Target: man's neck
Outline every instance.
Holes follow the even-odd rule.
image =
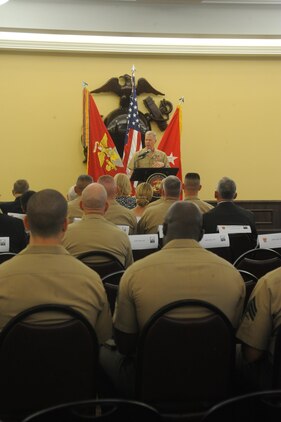
[[[62,236],[54,237],[50,237],[46,238],[39,236],[35,236],[31,234],[30,236],[30,240],[29,244],[32,246],[49,246],[60,245],[61,243]]]
[[[104,209],[100,210],[102,209],[96,209],[92,210],[84,210],[84,214],[87,215],[99,215],[103,216],[105,213]]]
[[[198,197],[198,190],[185,190],[184,193],[185,193],[185,197]]]

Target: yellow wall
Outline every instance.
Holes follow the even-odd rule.
[[[75,55],[1,52],[0,57],[0,94],[1,110],[0,121],[1,165],[0,200],[13,199],[10,192],[14,181],[19,178],[27,178],[33,190],[49,187],[55,188],[65,194],[78,175],[86,171],[80,139],[82,119],[82,80],[87,81],[90,90],[100,86],[112,77],[129,73],[133,63],[137,68],[136,79],[143,76],[157,89],[166,93],[165,98],[176,106],[181,95],[185,97],[183,108],[182,155],[183,172],[195,171],[200,173],[203,185],[201,198],[212,199],[216,183],[223,176],[229,176],[236,180],[238,187],[238,199],[281,199],[281,191],[279,174],[281,150],[281,60],[276,58],[178,57],[157,56]],[[105,116],[119,105],[119,98],[112,93],[96,94],[95,100],[101,114]],[[148,94],[143,94],[139,99],[139,110],[147,112],[142,101]],[[152,128],[161,135],[155,123]],[[158,105],[162,97],[154,97]]]

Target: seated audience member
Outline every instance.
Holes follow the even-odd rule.
[[[272,387],[272,367],[275,343],[277,329],[280,325],[281,311],[281,287],[280,283],[281,277],[281,267],[268,273],[259,280],[252,293],[249,300],[240,326],[237,332],[237,337],[242,343],[242,357],[244,361],[242,364],[242,373],[244,373],[244,378],[250,389],[267,389]]]
[[[82,253],[90,251],[101,251],[111,253],[126,267],[132,264],[133,260],[130,242],[128,236],[114,224],[107,220],[104,216],[108,207],[106,189],[100,184],[96,183],[92,183],[83,190],[81,198],[81,204],[84,214],[81,221],[76,222],[70,225],[67,230],[63,239],[63,245],[73,256],[77,256]]]
[[[180,179],[176,176],[169,176],[164,179],[162,183],[163,187],[163,199],[158,204],[146,209],[138,223],[138,233],[143,234],[154,234],[158,233],[158,226],[163,224],[165,216],[169,208],[174,202],[179,201],[181,192],[181,183]]]
[[[136,207],[131,210],[133,214],[137,217],[137,219],[141,217],[151,200],[153,195],[153,191],[152,186],[148,183],[143,182],[139,184],[136,189]]]
[[[236,189],[236,185],[234,181],[227,177],[224,177],[219,181],[217,189],[215,192],[215,197],[218,203],[216,207],[203,215],[203,228],[206,233],[213,233],[217,232],[217,225],[250,225],[253,237],[253,248],[255,245],[257,234],[255,225],[254,214],[250,211],[236,205],[234,201],[237,196]]]
[[[117,192],[116,201],[121,205],[129,209],[131,209],[135,207],[136,203],[136,198],[132,196],[131,197],[132,190],[131,183],[129,177],[125,174],[121,173],[117,173],[114,177],[117,187]]]
[[[67,201],[71,201],[77,198],[78,196],[78,195],[75,191],[75,186],[77,185],[74,185],[70,187],[66,196],[67,200]]]
[[[24,225],[22,220],[14,217],[9,216],[4,214],[0,214],[0,238],[5,237],[9,238],[9,248],[6,252],[18,253],[25,248],[28,242],[28,237],[25,231]]]
[[[237,327],[242,313],[245,294],[245,287],[244,282],[238,271],[229,263],[223,259],[201,247],[199,242],[203,235],[202,224],[202,215],[197,205],[184,201],[173,203],[166,215],[163,228],[164,238],[164,246],[161,250],[138,261],[126,270],[120,282],[118,295],[113,320],[117,352],[102,348],[101,361],[104,368],[115,384],[122,389],[121,393],[130,397],[126,382],[133,384],[133,364],[124,359],[124,355],[133,355],[136,349],[138,336],[148,319],[159,309],[166,304],[182,299],[197,299],[206,301],[218,307],[228,318],[234,327]]]
[[[68,202],[68,218],[70,223],[73,222],[74,218],[81,218],[83,214],[83,211],[80,206],[82,193],[86,186],[87,186],[93,182],[93,177],[86,174],[85,174],[78,176],[74,190],[77,195],[78,196],[74,199]]]
[[[7,202],[2,202],[0,203],[0,207],[2,211],[4,214],[13,213],[22,213],[22,207],[21,209],[20,199],[21,195],[28,191],[29,189],[29,185],[26,179],[19,179],[14,183],[12,193],[16,200]]]
[[[30,307],[46,303],[67,305],[81,312],[89,321],[95,329],[100,343],[104,342],[111,336],[112,330],[110,312],[106,294],[101,280],[98,274],[70,255],[60,243],[67,227],[67,203],[64,197],[57,191],[50,189],[45,189],[34,194],[29,200],[25,220],[26,228],[31,232],[30,243],[26,249],[12,259],[0,265],[0,329],[16,314]],[[65,318],[60,315],[52,317],[55,322],[60,322]],[[38,321],[42,316],[34,316],[34,321]]]
[[[185,175],[184,184],[184,200],[187,201],[194,203],[198,206],[202,213],[208,212],[209,210],[213,209],[213,206],[206,202],[199,199],[198,194],[202,187],[200,183],[200,177],[198,173],[188,173]]]
[[[29,190],[23,194],[20,198],[20,202],[23,214],[26,214],[27,209],[27,205],[29,200],[36,192],[32,190]]]
[[[117,225],[124,225],[129,226],[129,234],[136,234],[137,222],[136,217],[125,207],[122,206],[116,201],[117,189],[116,183],[113,177],[109,175],[99,176],[98,183],[102,184],[106,190],[107,194],[108,208],[105,214],[105,218],[113,223]]]

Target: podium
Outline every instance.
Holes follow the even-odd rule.
[[[173,167],[175,168],[169,168],[165,167],[161,168],[152,168],[135,168],[131,176],[131,181],[145,182],[149,183],[152,187],[153,191],[153,199],[159,199],[161,195],[161,183],[163,179],[170,175],[177,175],[179,168]]]
[[[178,172],[179,168],[173,167],[175,168],[162,167],[164,168],[154,168],[148,167],[146,168],[138,168],[134,169],[130,179],[132,181],[144,182],[148,182],[149,184],[149,178],[150,180],[152,176],[158,176],[164,178],[170,175],[176,175]]]

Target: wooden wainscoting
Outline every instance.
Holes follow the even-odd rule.
[[[253,212],[255,216],[257,230],[259,234],[273,233],[277,233],[281,232],[281,201],[275,200],[238,200],[234,203]],[[206,201],[216,207],[216,201],[211,201],[206,200]]]

